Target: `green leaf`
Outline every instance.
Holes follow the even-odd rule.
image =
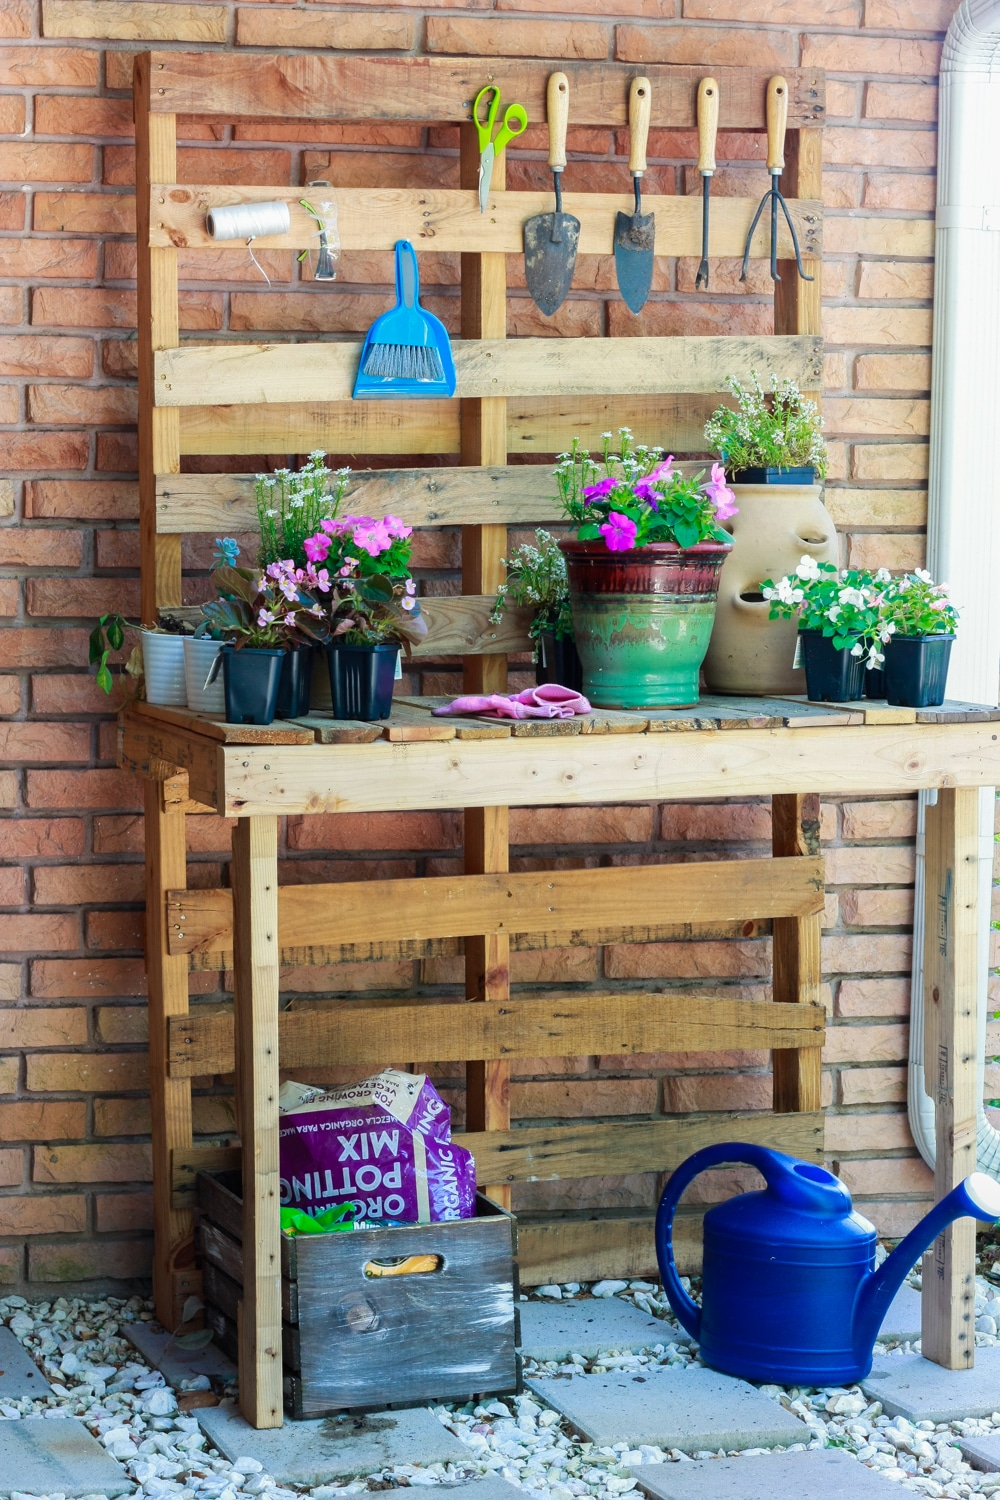
[[[212,1342],[214,1335],[212,1329],[202,1329],[191,1333],[178,1336],[174,1339],[175,1344],[181,1348],[191,1350],[203,1350]]]
[[[110,694],[112,690],[114,681],[113,677],[106,663],[106,659],[102,659],[96,675],[96,680],[98,685],[106,694]]]
[[[188,1322],[195,1317],[197,1313],[203,1309],[205,1305],[201,1299],[195,1295],[191,1295],[186,1300],[183,1306],[181,1317],[181,1323],[183,1324]]]
[[[674,531],[678,545],[682,548],[688,548],[696,545],[700,537],[700,528],[695,524],[687,520],[678,519],[674,527]]]
[[[123,623],[120,616],[112,616],[108,622],[107,637],[112,649],[120,650],[124,643]]]
[[[97,624],[89,635],[89,662],[93,664],[101,661],[106,654],[101,624]]]
[[[600,528],[596,524],[590,523],[580,526],[576,539],[582,541],[589,541],[599,539],[601,535]]]

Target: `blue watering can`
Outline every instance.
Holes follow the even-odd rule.
[[[673,1173],[660,1202],[656,1223],[656,1250],[664,1288],[680,1324],[699,1341],[702,1361],[717,1370],[746,1379],[788,1385],[828,1386],[858,1382],[870,1372],[873,1346],[891,1300],[919,1256],[952,1221],[966,1215],[991,1222],[1000,1218],[1000,1184],[981,1172],[970,1175],[927,1214],[879,1268],[875,1268],[876,1230],[852,1208],[850,1192],[836,1177],[821,1167],[754,1144],[729,1142],[696,1152]],[[743,1194],[712,1207],[705,1215],[701,1310],[681,1287],[673,1254],[672,1225],[679,1199],[696,1176],[707,1168],[731,1162],[752,1165],[766,1178],[766,1190]]]

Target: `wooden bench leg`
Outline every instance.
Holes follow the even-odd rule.
[[[821,914],[773,919],[773,999],[779,1003],[820,1003],[821,966]],[[813,1048],[773,1052],[773,1106],[775,1113],[814,1111],[821,1107],[821,1051]],[[819,798],[815,794],[773,796],[772,801],[772,852],[776,858],[819,853]]]
[[[470,1132],[508,1130],[510,1125],[509,1085],[511,1065],[505,1060],[469,1061],[466,1070],[467,1111],[466,1128]],[[508,864],[508,809],[503,806],[483,809],[467,809],[465,813],[465,873],[507,872]],[[510,998],[509,958],[509,938],[506,934],[466,938],[466,992],[469,998],[494,1002]],[[512,1190],[508,1184],[481,1184],[482,1190],[495,1202],[509,1210]]]
[[[152,1128],[154,1241],[153,1288],[157,1318],[172,1332],[180,1324],[193,1255],[193,1216],[191,1211],[172,1208],[172,1154],[174,1150],[192,1147],[191,1080],[169,1077],[167,1061],[167,1028],[171,1016],[187,1014],[189,1003],[187,956],[170,956],[167,950],[166,891],[186,887],[185,815],[164,812],[161,782],[144,781],[146,868],[146,952]]]
[[[277,882],[277,818],[249,817],[238,821],[233,836],[234,973],[236,1108],[242,1146],[244,1295],[239,1307],[239,1381],[241,1413],[256,1428],[275,1428],[283,1424],[278,1093],[279,1082],[278,1039],[279,962]]]
[[[935,1191],[938,1200],[976,1168],[977,1076],[979,790],[964,788],[938,791],[937,803],[926,808],[924,992],[926,1026],[924,1059],[925,1081],[935,1100],[936,1152]],[[949,1369],[971,1369],[974,1360],[975,1220],[963,1217],[950,1226],[923,1257],[922,1350],[925,1357]]]

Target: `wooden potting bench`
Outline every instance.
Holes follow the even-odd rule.
[[[822,1154],[820,952],[823,868],[818,851],[818,796],[942,788],[928,828],[928,1077],[936,1079],[939,1189],[967,1171],[975,1139],[976,788],[1000,782],[1000,725],[989,711],[913,712],[719,700],[675,713],[611,714],[543,726],[433,720],[426,701],[406,701],[384,727],[337,723],[323,716],[255,731],[138,703],[122,717],[122,762],[145,776],[148,977],[153,1116],[156,1310],[171,1329],[199,1280],[192,1253],[193,1178],[199,1167],[234,1166],[240,1148],[192,1145],[191,1078],[235,1071],[244,1201],[240,1384],[242,1411],[258,1427],[282,1424],[277,1068],[354,1064],[360,1073],[403,1058],[467,1062],[467,1141],[488,1192],[507,1203],[511,1182],[669,1169],[699,1145],[740,1137],[814,1157]],[[353,478],[352,508],[393,507],[415,526],[462,525],[464,596],[428,601],[428,655],[463,655],[468,690],[503,690],[508,653],[526,648],[523,617],[488,623],[509,524],[557,520],[547,466],[508,465],[510,453],[545,456],[622,423],[679,451],[697,450],[707,405],[729,374],[758,368],[818,390],[821,376],[820,303],[822,74],[791,70],[786,190],[813,283],[798,280],[783,236],[773,338],[521,339],[507,345],[506,255],[520,255],[522,221],[553,206],[549,193],[504,192],[504,158],[497,160],[488,212],[478,213],[472,98],[488,79],[542,123],[548,73],[570,75],[570,125],[625,127],[630,66],[494,60],[156,52],[135,60],[139,266],[141,560],[144,620],[181,605],[181,537],[253,529],[253,476],[180,474],[182,454],[336,453],[460,455],[460,467],[363,471]],[[462,338],[456,342],[457,401],[351,403],[358,342],[179,344],[176,253],[210,248],[204,214],[211,205],[282,198],[290,204],[291,232],[258,247],[311,247],[315,227],[292,188],[181,185],[177,182],[176,114],[458,123],[461,130],[461,189],[337,189],[343,248],[386,252],[403,236],[421,253],[461,252]],[[510,1129],[508,1082],[512,1057],[773,1049],[774,1113]],[[508,807],[726,797],[772,796],[773,859],[508,874]],[[747,919],[773,922],[773,1004],[676,994],[562,992],[511,999],[510,948],[668,939],[693,924]],[[403,809],[465,809],[464,876],[278,888],[278,817]],[[467,1002],[307,1004],[278,1013],[281,964],[465,952]],[[653,1260],[650,1217],[562,1217],[520,1226],[521,1276],[527,1283],[648,1271]],[[651,67],[653,129],[694,130],[697,80],[711,70],[720,82],[722,130],[762,131],[767,78],[763,70]],[[937,1275],[925,1277],[925,1351],[947,1365],[971,1363],[972,1239],[967,1221],[939,1241]],[[185,817],[209,811],[236,818],[230,890],[186,889]],[[650,196],[661,256],[697,256],[701,247],[697,198]],[[629,202],[624,166],[621,195],[566,194],[566,209],[581,218],[581,255],[611,255],[614,213]],[[712,257],[738,255],[758,199],[718,198],[712,206]],[[189,969],[233,967],[234,1007],[189,1006]],[[768,255],[765,224],[752,245],[756,259]]]

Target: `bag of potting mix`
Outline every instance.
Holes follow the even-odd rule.
[[[283,1227],[305,1229],[296,1223],[294,1213],[325,1217],[329,1228],[393,1221],[423,1223],[474,1217],[476,1170],[471,1153],[451,1141],[450,1110],[426,1077],[389,1069],[353,1085],[325,1091],[288,1081],[279,1092],[281,1198]],[[325,1212],[353,1204],[350,1214]]]

